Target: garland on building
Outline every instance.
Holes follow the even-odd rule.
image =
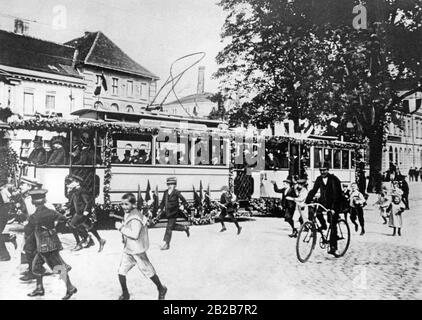
[[[7,154],[5,159],[6,161],[6,165],[8,176],[11,177],[15,178],[18,176],[19,168],[19,158],[17,153],[10,147],[8,147],[7,150]]]
[[[287,142],[295,144],[302,144],[309,147],[312,146],[323,147],[346,148],[353,149],[357,150],[362,149],[363,145],[357,143],[347,142],[332,141],[326,140],[303,139],[299,139],[291,137],[281,136],[271,137],[265,140],[270,143],[287,143]]]

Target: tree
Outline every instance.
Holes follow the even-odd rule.
[[[368,140],[370,151],[370,189],[380,189],[382,151],[386,136],[386,128],[391,120],[398,124],[403,109],[400,104],[404,98],[420,90],[422,45],[422,0],[374,0],[362,4],[367,13],[367,29],[356,30],[352,23],[355,16],[352,12],[358,2],[351,0],[221,0],[220,5],[229,12],[223,28],[222,37],[228,42],[217,58],[220,67],[215,76],[220,78],[223,91],[228,97],[237,92],[237,99],[244,101],[229,113],[231,123],[247,121],[259,127],[264,127],[276,120],[292,119],[298,129],[299,119],[308,119],[314,123],[327,126],[332,121],[338,123],[338,132],[343,132],[352,124],[354,128],[351,136],[357,141]],[[404,83],[409,91],[401,95]]]

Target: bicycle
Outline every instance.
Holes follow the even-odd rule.
[[[299,231],[297,237],[296,248],[296,252],[298,260],[303,263],[308,261],[315,247],[317,239],[317,231],[321,234],[319,245],[322,249],[326,249],[330,250],[330,246],[329,242],[331,230],[331,223],[325,235],[324,232],[317,222],[316,209],[315,211],[308,221],[304,222]],[[344,256],[344,255],[348,249],[350,242],[350,229],[346,220],[340,218],[337,222],[337,253],[334,255],[338,258]],[[323,210],[323,214],[327,213],[328,214],[333,211],[328,209],[318,203],[312,203],[304,206],[319,208],[319,207]]]

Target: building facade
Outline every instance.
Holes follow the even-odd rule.
[[[214,95],[209,92],[205,92],[204,82],[205,68],[201,66],[198,70],[198,74],[197,93],[179,98],[180,99],[164,104],[162,107],[162,111],[169,114],[183,116],[192,117],[207,118],[213,110],[217,110],[218,106],[217,102],[213,102],[210,98]]]
[[[402,118],[402,123],[401,128],[397,125],[390,123],[388,133],[388,137],[383,156],[383,172],[389,169],[390,162],[394,163],[401,170],[402,174],[407,175],[410,168],[422,168],[422,111],[421,109],[422,93],[418,92],[406,98],[404,103],[408,108],[410,112]]]
[[[0,30],[0,108],[10,108],[13,113],[23,116],[32,116],[37,113],[45,115],[57,114],[64,117],[69,117],[71,112],[82,106],[85,86],[84,78],[73,68],[74,48],[30,37],[20,34]]]
[[[145,109],[152,100],[156,94],[158,77],[142,66],[133,60],[127,55],[103,33],[99,31],[97,32],[86,32],[84,36],[67,42],[66,44],[75,48],[75,55],[76,59],[75,68],[83,77],[86,83],[82,108],[87,109],[95,108],[123,112],[139,112]],[[100,86],[102,91],[97,95],[95,91]],[[105,79],[105,85],[101,84]]]

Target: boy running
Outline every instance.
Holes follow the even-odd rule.
[[[167,288],[163,286],[152,265],[149,260],[146,252],[149,247],[149,242],[147,224],[147,219],[136,207],[136,199],[135,195],[131,193],[127,193],[122,198],[122,203],[121,205],[125,213],[123,222],[116,222],[115,224],[116,228],[122,233],[124,246],[123,252],[119,268],[118,270],[119,280],[122,290],[122,294],[119,298],[119,300],[129,300],[130,297],[126,283],[126,274],[136,265],[143,274],[152,280],[157,287],[159,294],[158,299],[163,301],[167,292]]]

